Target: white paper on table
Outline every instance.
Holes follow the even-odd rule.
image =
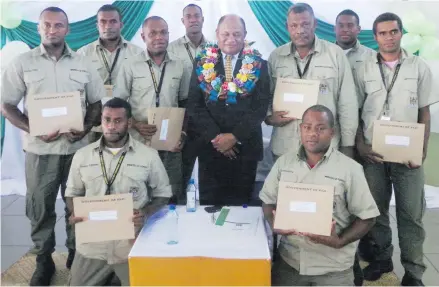
[[[46,117],[44,118],[51,117],[55,117],[60,116],[67,115],[67,107],[58,107],[56,108],[50,108],[42,109],[42,117]]]
[[[284,101],[287,102],[297,102],[302,103],[304,100],[304,95],[302,94],[288,93],[284,93]]]
[[[107,211],[98,211],[90,212],[89,215],[89,220],[100,221],[112,220],[116,220],[118,219],[117,210],[111,210]]]
[[[196,256],[205,257],[231,259],[270,259],[270,252],[268,246],[267,236],[263,222],[263,216],[261,208],[252,207],[248,207],[250,215],[256,223],[252,229],[234,230],[221,226],[217,226],[212,223],[212,214],[207,213],[199,205],[196,212],[186,212],[186,206],[176,208],[179,215],[178,228],[178,234],[179,240],[178,244],[172,245],[166,244],[167,238],[169,231],[167,226],[161,219],[152,225],[146,224],[137,239],[130,253],[129,257],[163,257],[167,258],[186,257],[192,257]],[[231,210],[239,207],[230,207]]]
[[[386,135],[385,138],[385,144],[388,145],[409,146],[410,144],[410,138],[405,136]]]
[[[168,127],[169,119],[164,119],[166,120],[162,120],[161,128],[160,132],[160,136],[159,140],[165,140],[167,139]]]
[[[316,207],[316,202],[295,201],[291,201],[290,204],[290,211],[296,212],[311,213],[315,213],[317,208]]]

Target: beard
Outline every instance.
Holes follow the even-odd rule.
[[[107,143],[110,143],[115,144],[121,142],[127,135],[127,130],[124,131],[120,132],[107,133],[109,132],[105,133],[104,134],[104,138]]]

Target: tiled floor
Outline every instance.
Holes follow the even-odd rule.
[[[25,215],[25,204],[24,197],[12,195],[10,196],[1,196],[1,268],[2,272],[15,262],[31,248],[32,244],[29,234],[30,232],[30,224]],[[426,212],[424,220],[425,227],[427,232],[427,238],[424,247],[424,258],[427,269],[424,275],[424,283],[428,286],[439,285],[439,209],[431,209]],[[58,218],[55,229],[56,234],[57,251],[66,251],[64,244],[66,237],[64,229],[64,205],[62,200],[57,200],[56,210]],[[395,265],[395,271],[399,278],[402,278],[404,271],[399,259],[400,255],[400,250],[398,244],[398,238],[396,230],[395,210],[392,207],[391,214],[391,221],[392,225],[395,250],[393,258]]]

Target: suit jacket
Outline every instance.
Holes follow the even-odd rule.
[[[199,81],[196,72],[196,65],[194,67],[189,90],[187,110],[188,110],[188,133],[190,137],[197,139],[200,155],[204,152],[210,152],[215,151],[210,141],[221,133],[232,133],[241,144],[238,145],[240,151],[238,156],[250,160],[261,160],[263,155],[263,148],[261,124],[265,119],[270,99],[269,75],[268,75],[267,61],[263,60],[260,72],[260,76],[251,94],[244,97],[237,95],[237,104],[226,104],[226,100],[219,100],[215,102],[208,101],[208,96],[199,86]],[[223,59],[221,52],[219,50],[218,61],[214,68],[218,75],[225,75]],[[232,75],[236,76],[242,65],[241,50]]]

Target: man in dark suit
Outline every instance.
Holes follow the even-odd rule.
[[[189,117],[188,130],[189,136],[195,138],[200,142],[199,159],[199,174],[200,204],[205,205],[241,205],[250,203],[256,174],[257,162],[262,159],[263,149],[261,125],[266,115],[270,98],[269,91],[269,79],[266,61],[261,58],[259,53],[248,46],[245,40],[246,32],[245,23],[242,18],[235,15],[226,15],[219,20],[216,32],[218,46],[207,44],[196,60],[190,86],[188,104],[188,113]]]

